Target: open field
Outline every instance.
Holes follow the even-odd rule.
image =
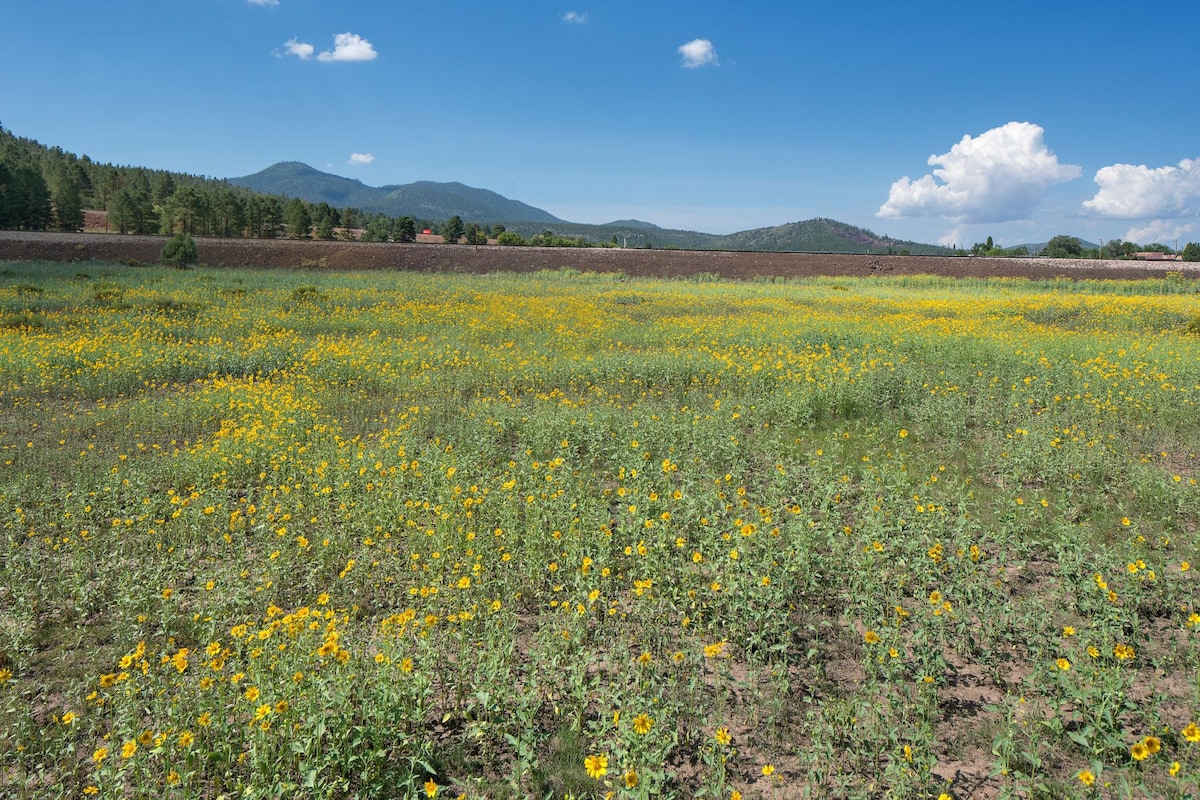
[[[377,269],[471,273],[530,272],[568,268],[587,272],[622,273],[628,276],[671,279],[688,276],[705,276],[747,280],[768,277],[935,275],[944,277],[999,278],[1005,277],[1132,280],[1160,277],[1172,270],[1200,278],[1200,264],[1181,262],[1147,262],[1058,259],[949,257],[592,248],[552,248],[346,242],[300,240],[226,239],[203,238],[196,240],[200,261],[209,266],[307,268],[342,270]],[[157,264],[167,237],[95,234],[33,233],[0,230],[0,260],[107,261],[135,261],[144,264]]]
[[[107,262],[0,264],[0,794],[16,797],[697,797],[1196,797],[1200,788],[1200,465],[1200,284],[1179,273],[1136,282],[984,279],[897,275],[733,282],[702,276],[669,281],[576,270],[484,275],[390,271],[131,268]]]

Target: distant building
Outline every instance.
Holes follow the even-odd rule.
[[[1134,258],[1149,261],[1181,261],[1183,256],[1158,252],[1136,252],[1132,254]]]

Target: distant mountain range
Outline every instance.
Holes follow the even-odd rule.
[[[549,230],[560,236],[577,237],[599,242],[614,241],[632,247],[726,250],[863,253],[907,250],[913,254],[943,254],[951,251],[941,246],[885,238],[863,228],[828,219],[817,219],[722,235],[662,228],[649,222],[627,219],[599,225],[564,221],[546,211],[492,192],[458,183],[419,182],[371,188],[360,181],[326,173],[299,162],[280,162],[255,174],[227,180],[230,184],[267,194],[299,198],[311,203],[325,202],[337,208],[352,207],[366,212],[441,221],[456,215],[465,221],[481,224],[503,223],[508,229],[526,236]]]
[[[457,215],[466,221],[482,222],[515,221],[557,223],[562,221],[545,211],[502,196],[492,191],[470,187],[460,183],[441,183],[422,181],[401,185],[370,187],[357,180],[322,172],[308,165],[298,162],[280,162],[252,175],[230,179],[229,183],[267,194],[297,197],[312,203],[325,202],[336,208],[353,207],[366,212],[386,214],[395,217],[403,215],[441,221]]]

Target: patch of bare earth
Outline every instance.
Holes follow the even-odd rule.
[[[774,277],[932,275],[963,278],[1020,277],[1035,279],[1143,279],[1178,272],[1188,277],[1200,277],[1200,264],[1177,262],[1143,262],[1024,258],[997,258],[631,249],[613,248],[553,248],[423,243],[408,244],[276,239],[224,239],[203,237],[196,240],[200,262],[208,266],[297,268],[306,267],[338,270],[379,269],[472,273],[529,272],[567,268],[591,272],[618,272],[637,277],[667,278],[711,274],[730,279]],[[0,260],[98,261],[132,261],[157,264],[167,237],[87,233],[79,234],[0,231]]]

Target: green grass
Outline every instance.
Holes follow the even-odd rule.
[[[984,281],[910,277],[763,282],[651,281],[565,271],[523,276],[135,268],[109,264],[11,263],[0,274],[0,788],[17,797],[366,797],[441,796],[974,797],[1193,797],[1200,772],[1200,623],[1195,558],[1200,513],[1200,341],[1192,332],[1196,283],[1179,277],[1145,282]]]

